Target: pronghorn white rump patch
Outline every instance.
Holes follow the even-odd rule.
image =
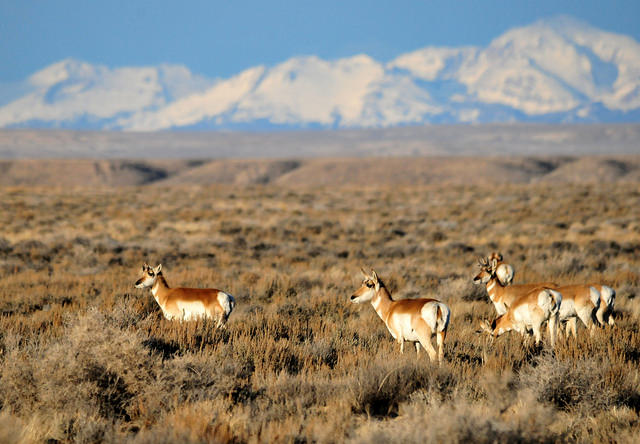
[[[600,305],[600,297],[601,297],[600,293],[595,287],[591,286],[589,288],[589,297],[592,303],[596,309],[598,309]]]
[[[498,279],[503,286],[507,286],[511,284],[513,280],[514,276],[514,269],[511,265],[507,264],[502,264],[498,266],[496,271],[496,275]]]
[[[602,297],[602,299],[608,307],[612,307],[614,302],[615,296],[615,290],[609,286],[601,285],[601,289],[600,293]]]
[[[230,316],[229,315],[235,306],[235,300],[233,296],[229,294],[219,291],[218,294],[217,299],[224,311],[226,316]]]
[[[545,313],[551,314],[555,314],[560,309],[562,301],[562,297],[560,293],[554,290],[549,289],[545,289],[540,291],[538,295],[538,301],[537,305],[544,310]]]
[[[421,315],[433,332],[439,331],[438,332],[445,330],[448,326],[450,315],[450,310],[446,305],[439,302],[434,301],[426,304],[422,307]],[[441,317],[438,317],[438,308],[440,309]]]

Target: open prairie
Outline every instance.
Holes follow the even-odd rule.
[[[114,187],[5,186],[0,192],[0,442],[462,442],[630,442],[640,434],[640,190],[638,180],[610,181],[528,180],[502,176],[499,169],[473,185],[436,180],[418,184],[377,180],[361,169],[358,182],[306,183],[303,175],[289,181],[248,181],[242,185],[202,185],[201,180]],[[545,334],[543,346],[524,345],[518,333],[507,333],[491,344],[476,332],[480,320],[495,317],[484,287],[472,285],[478,257],[499,250],[516,269],[515,282],[604,283],[616,289],[615,328],[599,329],[591,338],[580,325],[578,340],[562,338],[554,353]],[[407,346],[403,355],[370,305],[351,304],[348,297],[361,285],[360,267],[374,267],[396,299],[422,296],[441,299],[451,308],[452,317],[445,345],[445,364],[439,367]],[[170,286],[217,287],[234,295],[238,304],[225,329],[217,330],[211,322],[171,322],[164,319],[150,292],[133,288],[143,262],[160,264]],[[536,168],[558,170],[563,165],[541,162]],[[171,163],[176,172],[187,164]]]

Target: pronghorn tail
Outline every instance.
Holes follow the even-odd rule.
[[[447,330],[450,319],[450,311],[447,306],[439,302],[436,306],[436,330],[439,332]]]

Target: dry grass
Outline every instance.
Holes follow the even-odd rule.
[[[149,187],[121,189],[59,189],[7,188],[0,190],[0,441],[5,442],[426,442],[542,442],[629,441],[640,432],[640,298],[640,213],[638,183],[594,186],[511,185],[499,187],[340,188],[220,187]],[[494,316],[483,289],[472,284],[477,256],[498,249],[517,268],[516,281],[601,282],[617,288],[617,328],[561,341],[554,354],[548,347],[524,347],[517,335],[506,334],[489,347],[475,331],[479,319]],[[418,361],[411,347],[402,355],[371,307],[349,304],[348,297],[360,283],[359,267],[374,266],[397,298],[421,296],[438,297],[451,306],[452,318],[442,368],[430,364],[424,353]],[[164,320],[150,294],[133,288],[141,262],[162,263],[169,285],[214,286],[231,292],[239,302],[224,331],[217,331],[210,322],[174,323]]]

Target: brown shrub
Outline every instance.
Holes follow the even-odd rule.
[[[340,442],[344,441],[463,442],[629,441],[640,431],[638,366],[640,353],[640,260],[637,256],[639,208],[628,204],[637,194],[637,184],[549,187],[542,185],[488,187],[366,188],[287,189],[274,186],[243,187],[158,187],[112,190],[1,189],[0,276],[0,425],[8,440],[80,442]],[[491,344],[475,332],[479,320],[495,316],[484,287],[472,285],[476,256],[499,250],[517,267],[516,281],[602,282],[616,287],[616,326],[560,342],[552,354],[546,340],[541,347],[525,347],[518,333],[507,333]],[[453,312],[445,347],[445,365],[437,367],[407,344],[404,355],[372,308],[348,303],[350,294],[361,284],[360,267],[374,267],[397,297],[437,297],[447,302]],[[133,288],[141,262],[162,262],[171,286],[217,287],[233,294],[239,302],[224,331],[205,321],[180,323],[165,320],[150,292]]]

